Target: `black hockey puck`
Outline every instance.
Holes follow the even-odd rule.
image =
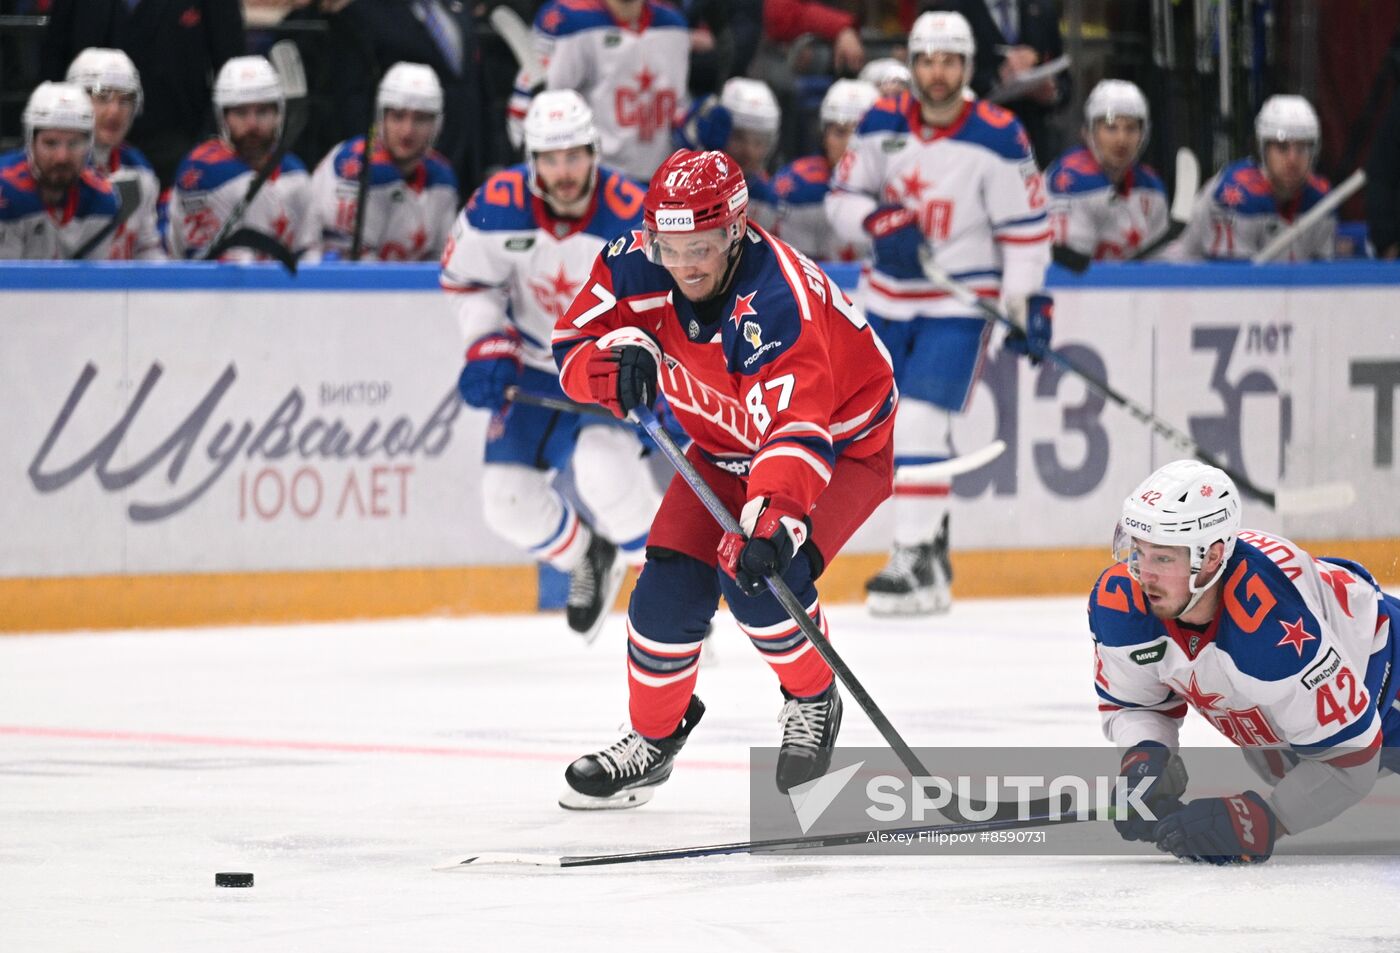
[[[249,872],[221,872],[215,874],[215,885],[222,887],[252,887],[254,883],[254,875]]]

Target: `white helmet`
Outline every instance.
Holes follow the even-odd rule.
[[[821,103],[820,110],[820,120],[822,124],[856,125],[879,96],[879,91],[874,84],[860,80],[838,79],[829,88]]]
[[[954,12],[927,12],[920,15],[913,24],[908,39],[908,62],[911,68],[918,55],[946,52],[962,55],[964,59],[963,86],[965,90],[970,85],[973,73],[976,48],[971,28],[968,22],[961,14]]]
[[[225,141],[230,139],[224,110],[236,106],[263,103],[277,103],[279,115],[277,131],[280,137],[285,98],[279,75],[268,60],[261,56],[242,56],[229,59],[220,70],[214,84],[212,99],[220,132]]]
[[[385,73],[379,85],[376,98],[376,121],[382,130],[385,109],[405,109],[434,114],[436,119],[433,135],[434,142],[442,129],[444,96],[440,82],[434,70],[426,65],[407,62],[399,62],[392,65]]]
[[[1117,117],[1126,117],[1140,120],[1142,128],[1142,137],[1135,160],[1141,155],[1147,144],[1150,134],[1150,117],[1148,103],[1140,88],[1127,80],[1105,79],[1096,84],[1087,98],[1084,109],[1085,134],[1090,150],[1100,159],[1092,134],[1094,123],[1101,120],[1111,120]]]
[[[872,60],[863,67],[857,79],[875,85],[882,96],[890,96],[909,89],[912,84],[912,77],[908,66],[893,58],[886,57]]]
[[[1241,503],[1233,481],[1221,470],[1194,459],[1173,461],[1155,471],[1126,498],[1115,534],[1114,557],[1126,563],[1133,577],[1138,578],[1138,567],[1132,544],[1134,539],[1161,546],[1186,546],[1190,556],[1190,591],[1194,594],[1182,613],[1193,608],[1201,595],[1219,580],[1233,551],[1241,522]],[[1208,550],[1217,541],[1224,545],[1219,569],[1209,581],[1199,586],[1194,579],[1204,564]]]
[[[528,169],[528,184],[531,191],[542,197],[548,197],[538,184],[536,157],[537,153],[587,146],[593,151],[595,174],[601,146],[592,110],[580,94],[573,90],[562,89],[540,92],[531,102],[523,123],[524,144]]]
[[[727,80],[721,91],[720,102],[731,114],[734,128],[777,136],[781,119],[781,111],[774,93],[766,83],[755,79],[736,77]]]
[[[1320,127],[1316,112],[1305,98],[1295,95],[1275,95],[1265,101],[1255,120],[1255,129],[1260,161],[1263,161],[1265,143],[1270,142],[1302,141],[1311,143],[1315,157],[1320,139]]]
[[[134,95],[135,99],[134,115],[139,114],[143,106],[143,93],[138,71],[129,56],[121,50],[105,48],[91,47],[81,51],[69,65],[65,81],[81,86],[90,94],[109,90]]]
[[[44,82],[37,86],[31,95],[23,112],[22,117],[27,153],[30,163],[34,164],[33,142],[37,131],[52,129],[71,130],[86,133],[89,152],[92,144],[94,125],[94,113],[89,95],[82,87],[68,83]]]

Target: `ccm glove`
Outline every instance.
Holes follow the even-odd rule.
[[[1279,828],[1277,817],[1262,796],[1252,790],[1235,796],[1194,800],[1157,824],[1154,834],[1157,847],[1182,859],[1219,865],[1265,862],[1271,855]]]
[[[603,349],[597,348],[588,356],[587,370],[590,392],[594,400],[620,418],[625,418],[632,409],[639,406],[651,408],[657,397],[657,363],[651,352],[641,345],[625,344]]]
[[[920,254],[925,245],[923,235],[918,226],[915,213],[903,206],[880,206],[864,218],[862,225],[871,237],[875,268],[895,278],[908,279],[921,279],[925,278]]]
[[[782,576],[809,535],[809,525],[806,519],[790,501],[760,497],[748,501],[739,519],[748,534],[726,533],[719,546],[719,563],[722,569],[735,580],[740,589],[749,596],[757,596],[765,590],[765,577]]]
[[[1038,292],[1026,296],[1022,306],[1013,310],[1020,313],[1008,313],[1021,326],[1008,332],[1004,344],[1007,350],[1028,357],[1032,366],[1037,366],[1045,356],[1050,346],[1053,318],[1053,297],[1047,293]]]
[[[522,369],[520,338],[514,330],[482,336],[470,345],[466,353],[466,363],[459,377],[458,390],[465,403],[473,407],[495,411],[504,406],[506,388],[519,382]]]
[[[721,104],[718,96],[709,96],[682,127],[677,129],[673,138],[677,147],[704,150],[724,150],[728,144],[733,130],[733,117],[731,111]]]
[[[1180,797],[1186,789],[1187,779],[1184,763],[1163,744],[1156,741],[1145,741],[1124,753],[1120,766],[1120,777],[1126,779],[1127,792],[1135,792],[1146,779],[1152,779],[1146,789],[1137,795],[1134,800],[1140,801],[1151,814],[1151,819],[1133,812],[1132,805],[1115,803],[1114,827],[1122,838],[1129,841],[1155,841],[1154,832],[1162,819],[1182,808]]]

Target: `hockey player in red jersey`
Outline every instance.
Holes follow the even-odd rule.
[[[1289,540],[1240,528],[1240,504],[1234,484],[1224,472],[1191,459],[1167,464],[1147,478],[1125,501],[1114,544],[1116,564],[1102,574],[1089,600],[1089,619],[1095,642],[1095,684],[1105,735],[1123,751],[1122,772],[1132,781],[1153,778],[1144,799],[1157,819],[1119,817],[1114,824],[1125,839],[1148,841],[1179,857],[1218,864],[1267,861],[1279,836],[1318,827],[1364,799],[1382,769],[1400,768],[1400,709],[1396,708],[1399,599],[1382,591],[1365,568],[1347,559],[1313,557]],[[1250,765],[1273,786],[1267,798],[1254,791],[1182,802],[1184,777],[1169,768],[1188,703],[1245,752]]]
[[[776,783],[785,791],[825,772],[839,726],[842,706],[830,669],[762,583],[765,576],[780,573],[824,632],[826,625],[814,584],[824,567],[892,489],[892,432],[897,395],[888,356],[859,311],[815,264],[747,219],[748,187],[735,162],[721,153],[679,150],[658,168],[644,201],[644,228],[617,239],[596,260],[590,278],[553,332],[564,390],[575,399],[602,404],[620,417],[662,394],[694,442],[687,455],[744,526],[746,537],[728,539],[683,480],[672,481],[651,529],[646,561],[628,610],[628,675],[631,729],[619,742],[570,764],[562,807],[616,808],[640,805],[669,777],[676,755],[705,709],[693,692],[702,643],[721,594],[741,627],[778,676],[785,700]]]

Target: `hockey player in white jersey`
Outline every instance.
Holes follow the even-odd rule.
[[[1180,259],[1249,259],[1326,195],[1330,188],[1328,181],[1312,172],[1320,144],[1320,126],[1314,109],[1302,96],[1276,95],[1267,99],[1255,120],[1257,159],[1243,159],[1226,166],[1206,184],[1196,202],[1189,225],[1168,256]],[[1329,260],[1334,257],[1336,213],[1324,217],[1293,240],[1279,260],[1290,261]]]
[[[0,156],[0,259],[68,259],[76,257],[99,259],[107,257],[119,205],[110,183],[89,165],[94,129],[93,109],[86,91],[73,84],[44,82],[32,92],[22,116],[26,148]]]
[[[646,535],[661,498],[641,458],[643,447],[634,429],[610,422],[506,400],[510,385],[533,394],[564,399],[551,351],[552,331],[588,278],[594,260],[608,242],[640,242],[643,190],[618,172],[598,163],[598,136],[589,107],[575,91],[561,90],[538,94],[531,104],[524,123],[527,163],[498,172],[476,191],[458,218],[444,260],[440,284],[459,300],[459,319],[468,348],[458,388],[466,404],[494,412],[484,452],[483,501],[486,522],[498,535],[571,576],[566,612],[569,627],[592,641],[619,590],[627,563],[643,560]],[[552,483],[553,474],[571,464],[577,493],[595,520],[591,527]]]
[[[513,139],[519,144],[518,129],[527,109],[534,88],[578,90],[591,107],[600,134],[602,163],[639,181],[646,182],[672,150],[671,131],[677,108],[686,105],[690,39],[686,19],[672,6],[652,0],[552,0],[540,8],[533,23],[533,35],[544,76],[531,76],[525,69],[518,74],[509,108]]]
[[[981,366],[991,326],[925,277],[921,256],[931,252],[943,269],[984,297],[997,299],[1016,323],[1029,332],[1006,337],[1007,348],[1038,358],[1050,341],[1049,298],[1039,293],[1050,258],[1050,234],[1043,183],[1024,130],[1011,112],[974,98],[969,89],[975,50],[970,26],[959,13],[922,13],[907,39],[914,92],[878,101],[864,116],[834,178],[825,206],[837,237],[846,241],[871,240],[873,267],[862,275],[859,289],[871,321],[892,355],[902,400],[895,436],[896,462],[902,466],[948,458],[952,417],[964,409]],[[951,602],[951,565],[947,557],[949,483],[935,487],[896,487],[894,549],[888,565],[867,583],[867,604],[876,614],[921,614],[946,610]]]
[[[773,90],[763,81],[742,77],[735,77],[726,81],[719,95],[708,96],[692,106],[677,123],[673,136],[676,147],[694,151],[723,151],[739,165],[749,188],[749,219],[766,228],[771,228],[776,222],[778,200],[769,173],[769,163],[775,151],[781,122],[781,110]]]
[[[160,195],[160,182],[145,155],[125,140],[135,118],[142,110],[143,94],[138,72],[128,55],[119,49],[86,48],[76,56],[67,70],[66,81],[85,88],[91,98],[94,111],[94,139],[92,163],[110,182],[134,181],[139,191],[139,207],[135,214],[119,226],[114,234],[109,253],[111,259],[161,259],[165,257],[157,227],[157,205]]]
[[[458,208],[457,179],[445,157],[431,148],[442,126],[443,92],[435,72],[427,65],[399,62],[390,67],[379,84],[376,100],[375,136],[362,227],[361,257],[385,261],[437,261],[441,255]],[[312,178],[312,235],[319,237],[319,253],[333,258],[346,257],[352,249],[365,150],[365,136],[358,136],[336,145],[319,164]]]
[[[839,78],[828,90],[821,103],[822,153],[798,159],[781,169],[773,179],[773,192],[778,204],[777,222],[772,230],[782,239],[818,261],[851,261],[869,258],[870,247],[867,235],[848,241],[838,239],[826,214],[824,204],[833,172],[846,152],[858,123],[880,95],[873,83]]]
[[[258,170],[274,157],[285,113],[282,83],[273,66],[262,56],[245,56],[228,59],[216,78],[212,98],[220,135],[197,145],[178,167],[170,199],[168,240],[172,257],[201,258],[209,242],[217,235],[226,218],[242,200]],[[310,181],[303,163],[289,151],[243,214],[242,226],[267,234],[293,252],[309,246]],[[233,249],[223,256],[230,260],[247,260],[255,255],[246,249]]]
[[[1137,86],[1127,81],[1108,79],[1096,84],[1085,103],[1084,145],[1067,151],[1045,171],[1050,197],[1050,214],[1055,243],[1095,260],[1124,260],[1158,239],[1168,229],[1168,202],[1164,183],[1153,169],[1138,161],[1150,138],[1149,104]]]
[[[1180,460],[1162,467],[1137,487],[1124,503],[1114,542],[1115,564],[1101,575],[1088,603],[1096,660],[1094,680],[1105,735],[1123,752],[1122,771],[1131,782],[1155,777],[1143,798],[1157,819],[1121,816],[1114,822],[1124,839],[1149,841],[1175,856],[1218,864],[1265,861],[1279,837],[1315,828],[1357,804],[1370,792],[1380,770],[1400,768],[1400,708],[1396,707],[1400,599],[1382,592],[1367,569],[1347,559],[1315,558],[1287,539],[1242,528],[1238,492],[1226,473],[1194,460]],[[1247,760],[1273,790],[1183,801],[1183,777],[1169,768],[1188,704],[1246,753]]]
[[[860,81],[874,84],[882,98],[893,98],[904,92],[910,91],[912,79],[908,66],[895,58],[885,57],[872,60],[863,67],[857,77]]]

